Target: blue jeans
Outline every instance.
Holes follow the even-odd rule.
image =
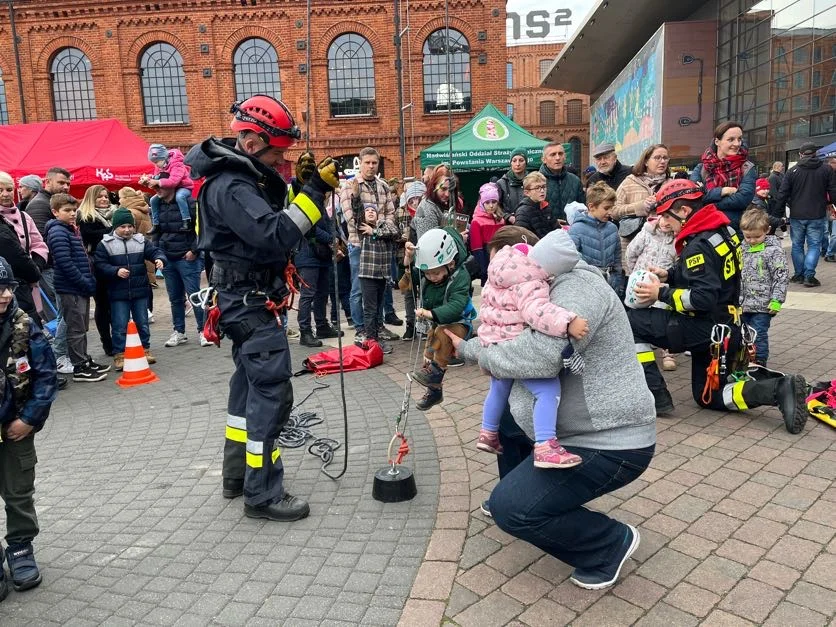
[[[351,275],[351,288],[349,297],[351,316],[356,331],[363,332],[363,318],[362,295],[359,276],[360,257],[361,247],[349,244],[348,249],[348,253]]]
[[[790,219],[790,232],[792,244],[792,249],[791,253],[795,275],[805,278],[814,278],[821,251],[821,242],[824,235],[824,224],[822,219],[804,220]],[[807,246],[806,254],[804,250],[805,241]]]
[[[148,319],[148,299],[144,297],[131,300],[110,300],[111,314],[111,329],[114,354],[125,353],[126,335],[128,321],[132,318],[136,325],[142,345],[144,349],[150,348],[150,329]]]
[[[522,379],[521,383],[535,396],[534,414],[533,419],[536,442],[543,442],[555,437],[559,403],[561,392],[560,382],[558,378],[551,379]],[[497,431],[500,423],[502,414],[507,406],[508,400],[514,380],[496,378],[492,376],[490,382],[489,390],[484,402],[483,411],[482,428],[491,431]]]
[[[828,220],[826,232],[825,233],[826,237],[824,238],[828,243],[825,255],[831,257],[836,256],[836,220]],[[823,247],[824,249],[824,242]]]
[[[757,362],[761,365],[766,366],[769,355],[768,334],[773,316],[767,313],[759,312],[744,312],[741,319],[757,333],[755,341],[756,357]]]
[[[192,190],[181,187],[175,191],[175,201],[178,207],[182,221],[186,221],[191,219],[189,208],[188,201],[192,194]],[[155,194],[150,198],[151,217],[152,225],[159,225],[159,211],[160,197]]]
[[[593,569],[610,564],[624,537],[625,525],[604,514],[583,507],[587,502],[626,485],[641,475],[650,463],[655,447],[651,446],[643,449],[616,451],[569,447],[570,451],[581,456],[584,463],[575,467],[558,471],[545,471],[535,468],[530,455],[506,471],[491,494],[489,507],[494,520],[501,529],[514,536],[528,542],[571,566],[586,569]],[[505,450],[517,458],[519,451],[528,441],[524,435],[511,441]],[[508,437],[500,427],[504,447]]]
[[[190,262],[182,258],[175,261],[169,260],[163,268],[164,277],[170,303],[174,330],[181,333],[185,333],[185,299],[187,295],[197,292],[200,288],[200,277],[203,266],[202,257],[198,257]],[[204,324],[204,311],[198,307],[194,307],[193,311],[198,333],[202,333]]]

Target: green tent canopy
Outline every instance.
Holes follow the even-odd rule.
[[[454,132],[451,136],[420,152],[421,167],[434,166],[443,163],[450,163],[450,140],[452,136],[452,168],[458,172],[496,170],[506,169],[509,165],[511,152],[517,148],[525,148],[528,153],[528,169],[539,168],[543,147],[550,143],[531,134],[503,114],[493,105],[489,103],[465,125]],[[567,143],[567,162],[571,162],[570,148]]]

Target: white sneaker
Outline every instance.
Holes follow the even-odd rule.
[[[70,360],[69,356],[62,356],[57,359],[57,372],[61,374],[71,374],[74,372],[74,368]]]
[[[149,324],[153,324],[155,321],[153,311],[152,313],[149,309],[148,311],[148,320]]]
[[[186,343],[188,340],[187,336],[183,333],[181,333],[174,331],[168,340],[164,344],[165,347],[175,347],[182,344]]]
[[[210,341],[206,339],[203,333],[199,333],[199,342],[201,347],[207,347],[215,345]]]

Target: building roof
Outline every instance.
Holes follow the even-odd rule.
[[[595,95],[605,88],[611,81],[628,63],[663,23],[669,21],[680,21],[690,16],[705,4],[704,0],[598,0],[597,4],[560,53],[542,82],[542,86],[550,88]]]

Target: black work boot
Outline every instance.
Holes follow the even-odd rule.
[[[657,390],[651,390],[654,396],[656,413],[658,417],[662,417],[669,416],[674,410],[674,406],[672,398],[667,388],[662,388]]]
[[[806,402],[807,390],[807,383],[802,375],[789,375],[779,379],[775,388],[775,401],[783,416],[786,430],[793,435],[801,432],[806,424],[809,414]]]
[[[425,363],[421,369],[412,373],[412,379],[424,387],[440,386],[444,376],[444,371],[434,362],[430,361]]]
[[[314,336],[312,330],[308,329],[304,330],[300,330],[300,345],[308,347],[320,347],[324,344]]]
[[[401,336],[402,341],[410,341],[414,339],[415,333],[415,326],[414,321],[407,321],[404,333],[402,337]]]
[[[252,518],[262,518],[275,521],[289,522],[299,520],[307,517],[310,512],[310,508],[307,502],[288,493],[285,493],[284,497],[276,503],[263,506],[255,506],[245,505],[244,508],[245,515]]]
[[[240,497],[243,493],[243,480],[230,479],[224,478],[222,481],[222,494],[224,498],[230,499]]]
[[[443,402],[443,394],[441,386],[437,387],[428,387],[424,395],[420,400],[416,402],[416,408],[422,411],[426,411],[434,406]]]
[[[324,339],[342,337],[345,333],[343,331],[339,331],[330,325],[326,325],[322,327],[317,327],[316,337],[319,339]]]
[[[31,542],[25,542],[27,543],[11,545],[5,549],[5,557],[8,562],[10,575],[12,580],[13,586],[16,591],[24,591],[38,586],[42,582],[42,577],[34,557],[33,547]]]

